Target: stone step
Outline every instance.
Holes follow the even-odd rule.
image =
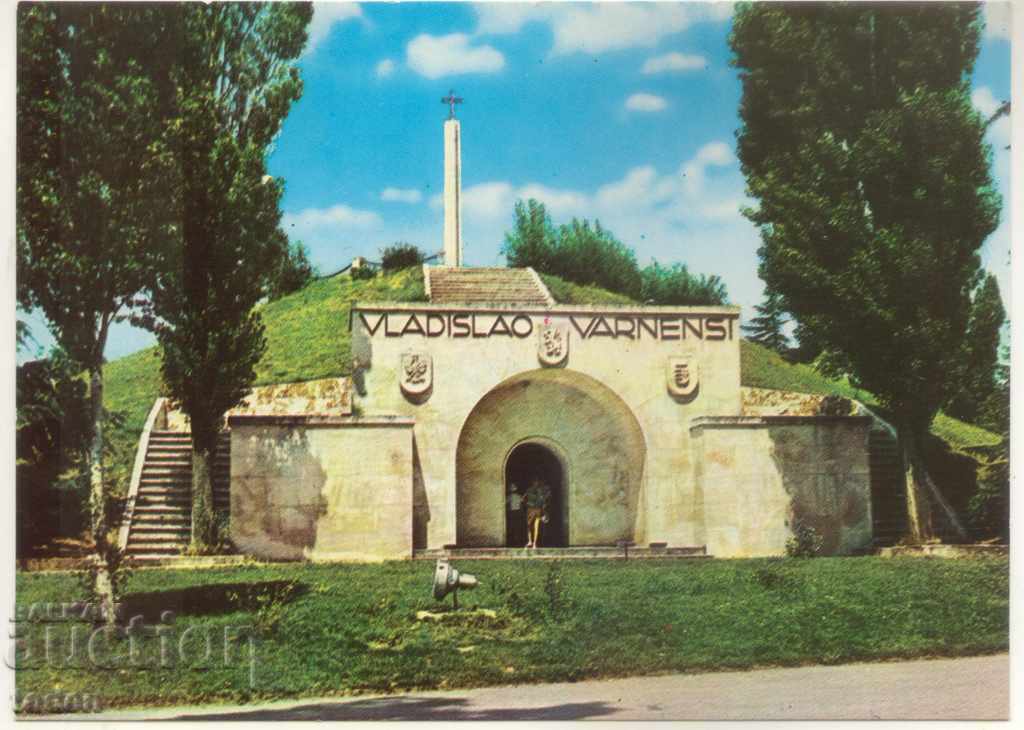
[[[148,541],[166,541],[170,542],[175,541],[188,540],[191,534],[190,527],[180,528],[165,528],[145,526],[133,526],[130,537],[129,542]]]
[[[145,494],[138,497],[138,504],[143,505],[151,504],[174,505],[190,505],[191,500],[190,495],[168,494]]]
[[[152,537],[144,535],[140,535],[132,534],[129,539],[129,548],[136,548],[177,551],[188,542],[187,538],[156,536]]]
[[[462,559],[527,559],[531,558],[554,559],[624,559],[626,555],[622,548],[609,546],[576,546],[559,548],[554,547],[530,549],[524,548],[496,547],[432,549],[414,550],[414,559],[435,560],[439,558]],[[628,559],[690,559],[709,558],[706,551],[706,546],[686,546],[662,548],[652,548],[645,546],[629,547]]]
[[[132,529],[134,530],[143,526],[150,527],[189,528],[191,523],[190,513],[168,514],[158,514],[138,513],[134,515]]]
[[[188,543],[169,543],[162,545],[136,545],[128,544],[127,553],[133,558],[146,556],[157,557],[173,557],[180,556]]]

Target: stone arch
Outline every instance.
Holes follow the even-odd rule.
[[[564,459],[568,513],[568,545],[606,545],[634,537],[646,451],[642,430],[633,413],[617,394],[598,380],[576,371],[561,368],[529,370],[505,380],[483,396],[467,417],[459,435],[456,457],[456,533],[459,546],[502,546],[505,536],[504,498],[505,462],[515,446],[531,440],[552,444]]]

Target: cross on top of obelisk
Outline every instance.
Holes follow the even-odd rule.
[[[454,90],[450,90],[447,97],[442,98],[442,103],[448,104],[450,108],[449,111],[449,119],[455,119],[455,105],[464,102],[463,98],[454,96]]]

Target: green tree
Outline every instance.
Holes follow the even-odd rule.
[[[651,304],[681,306],[726,304],[728,299],[725,285],[717,275],[697,275],[690,273],[685,264],[678,263],[665,267],[654,261],[640,272],[641,284],[640,299]]]
[[[998,388],[1000,336],[1005,322],[1005,313],[997,281],[993,275],[988,274],[974,295],[965,342],[962,349],[963,357],[959,378],[959,386],[944,409],[950,415],[970,423],[978,423],[984,405],[995,396]]]
[[[397,242],[381,250],[381,268],[385,271],[394,271],[421,265],[425,259],[424,253],[414,245],[406,242]]]
[[[160,141],[160,116],[153,113],[167,92],[146,70],[151,60],[170,54],[153,6],[133,4],[23,3],[17,10],[17,265],[19,305],[25,310],[41,309],[59,346],[89,377],[89,446],[86,465],[90,486],[90,529],[101,564],[93,587],[111,621],[114,591],[110,567],[117,559],[117,545],[110,540],[104,467],[103,355],[111,327],[131,315],[137,297],[154,282],[163,253],[172,241],[174,220],[168,216],[169,156]]]
[[[179,49],[170,73],[176,92],[168,130],[178,168],[175,199],[181,224],[180,239],[153,294],[153,315],[162,352],[162,373],[171,396],[189,417],[192,439],[192,549],[207,552],[216,541],[210,468],[226,411],[240,402],[255,380],[255,367],[266,347],[263,325],[255,304],[269,292],[268,272],[276,269],[288,255],[287,239],[279,229],[283,181],[266,175],[266,154],[291,104],[301,96],[302,84],[295,62],[305,45],[312,9],[309,4],[226,3],[212,4],[186,3],[168,10]]]
[[[502,251],[510,267],[532,267],[536,270],[551,274],[556,273],[551,270],[556,244],[556,236],[554,228],[543,204],[532,198],[527,201],[518,200],[515,204],[513,230],[506,233]]]
[[[81,484],[88,481],[88,473],[81,468],[87,463],[91,422],[87,385],[80,376],[80,366],[57,348],[47,358],[30,361],[18,366],[16,376],[16,539],[18,557],[26,557],[32,549],[59,534],[73,534],[79,529]]]
[[[763,303],[754,307],[758,315],[752,318],[749,324],[745,324],[740,327],[747,335],[747,339],[767,347],[784,356],[789,354],[789,339],[783,330],[787,317],[778,295],[769,294]]]
[[[971,106],[969,79],[978,50],[980,30],[978,5],[805,4],[740,4],[734,16],[730,42],[742,82],[738,151],[749,192],[759,203],[746,214],[761,229],[760,275],[811,336],[851,374],[855,384],[874,393],[893,416],[904,461],[912,537],[924,540],[933,534],[928,496],[935,490],[922,463],[922,442],[939,407],[948,399],[962,365],[973,290],[979,280],[979,247],[997,225],[1000,205],[989,171],[991,152],[983,140],[983,121]]]
[[[269,299],[274,300],[301,289],[318,276],[318,269],[310,263],[308,249],[300,242],[295,242],[287,245],[287,255],[282,257],[277,269],[269,269],[268,294]]]
[[[641,296],[641,278],[634,251],[620,241],[596,220],[591,225],[590,221],[573,218],[570,223],[558,227],[556,245],[552,253],[553,259],[549,264],[553,271],[546,271],[583,285],[593,285],[636,298]]]

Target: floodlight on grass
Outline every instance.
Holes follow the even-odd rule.
[[[459,589],[471,589],[477,586],[478,582],[475,576],[461,573],[445,559],[438,559],[435,568],[433,583],[433,595],[436,600],[443,600],[450,592],[453,597],[453,607],[458,609],[458,601],[457,597]]]

